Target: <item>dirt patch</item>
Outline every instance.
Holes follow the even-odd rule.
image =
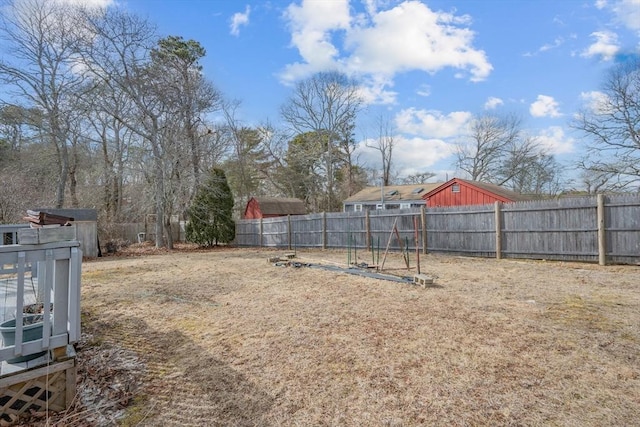
[[[437,287],[427,288],[310,268],[275,267],[265,259],[285,252],[245,249],[183,250],[146,256],[140,247],[136,257],[111,257],[83,264],[83,328],[89,338],[78,348],[81,381],[94,381],[96,388],[112,389],[112,397],[100,400],[84,396],[72,411],[48,422],[61,425],[297,426],[302,425],[327,426],[510,425],[634,425],[640,417],[640,273],[639,267],[483,259],[430,255],[422,257],[422,272],[436,277]],[[345,266],[346,254],[340,251],[298,251],[296,260]],[[402,257],[394,253],[386,259],[387,272],[407,276]]]

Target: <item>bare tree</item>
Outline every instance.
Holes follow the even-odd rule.
[[[82,42],[83,36],[78,30],[76,9],[59,2],[40,0],[11,1],[0,17],[0,37],[5,50],[11,53],[12,62],[5,59],[0,60],[0,80],[7,84],[15,97],[21,99],[31,107],[38,108],[43,114],[44,118],[42,131],[53,146],[57,156],[58,172],[55,207],[63,207],[65,200],[65,190],[69,173],[68,122],[65,118],[74,104],[75,89],[82,84],[84,76],[73,69],[77,59],[76,52],[78,44]]]
[[[284,119],[298,135],[310,132],[324,137],[324,183],[326,195],[325,209],[330,211],[340,205],[336,200],[335,171],[336,162],[340,157],[338,150],[339,139],[344,136],[345,130],[352,128],[362,104],[361,98],[356,83],[342,74],[335,72],[319,73],[297,84],[294,89],[293,93],[288,100],[281,108],[281,114]]]
[[[99,159],[100,181],[102,188],[102,209],[106,223],[122,220],[122,206],[124,194],[125,170],[132,139],[132,133],[119,118],[128,116],[132,114],[130,102],[126,96],[121,92],[110,90],[106,85],[97,83],[91,89],[90,96],[82,97],[79,107],[85,118],[88,128],[87,134],[96,147],[96,154]]]
[[[539,194],[544,193],[553,194],[557,192],[560,181],[560,167],[552,156],[545,153],[537,139],[526,134],[522,129],[520,119],[514,115],[506,116],[483,115],[473,120],[470,127],[471,131],[466,142],[458,145],[457,156],[457,167],[468,174],[472,180],[483,181],[511,188],[516,191]]]
[[[492,182],[499,180],[500,170],[503,166],[507,148],[513,145],[520,135],[521,129],[520,119],[514,116],[500,117],[492,115],[485,115],[476,118],[471,122],[470,133],[466,142],[458,145],[457,150],[457,167],[468,174],[472,180]]]
[[[391,185],[391,179],[392,157],[395,144],[395,137],[394,139],[395,130],[388,117],[385,117],[381,115],[377,119],[378,138],[373,142],[365,145],[378,151],[381,156],[382,174],[381,176],[383,185],[386,186]]]
[[[236,216],[239,216],[251,196],[255,195],[260,185],[260,176],[259,171],[261,162],[265,156],[261,150],[261,136],[258,131],[242,125],[236,116],[237,109],[240,105],[239,101],[224,102],[222,110],[225,118],[225,125],[222,130],[229,143],[230,153],[224,164],[227,171],[228,181],[234,195]]]
[[[426,172],[418,173],[406,176],[402,181],[403,184],[424,184],[428,182],[428,180],[436,176],[436,173]]]
[[[590,171],[601,179],[607,177],[607,189],[621,189],[640,184],[640,58],[635,58],[619,64],[609,71],[602,88],[602,95],[595,103],[579,112],[572,125],[586,136],[589,141],[588,151],[590,155],[579,164],[582,169]]]
[[[510,188],[519,193],[535,195],[557,195],[562,189],[562,184],[560,171],[561,169],[553,156],[542,153],[532,156],[528,156],[522,160],[521,164],[510,169],[511,178],[508,182]]]
[[[154,187],[153,195],[156,215],[155,234],[156,247],[163,247],[165,243],[164,234],[165,218],[165,191],[166,177],[164,167],[165,146],[163,144],[164,118],[169,107],[162,101],[162,82],[165,77],[160,69],[151,64],[150,53],[156,42],[155,28],[146,21],[116,9],[108,9],[100,13],[85,13],[86,32],[93,34],[92,43],[82,54],[87,73],[99,84],[105,86],[112,91],[124,94],[129,99],[134,114],[115,118],[145,142],[149,150],[152,167],[151,179]]]

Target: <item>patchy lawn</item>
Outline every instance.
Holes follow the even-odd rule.
[[[245,249],[220,249],[209,251],[178,251],[132,257],[111,257],[83,264],[83,324],[85,338],[78,348],[81,380],[79,398],[73,410],[52,419],[62,425],[121,425],[166,426],[343,426],[496,425],[621,426],[636,425],[640,417],[640,268],[633,266],[601,266],[587,264],[483,259],[434,255],[422,256],[422,272],[436,276],[437,287],[426,288],[311,268],[276,267],[265,260],[285,251]],[[345,251],[299,251],[297,261],[346,265]],[[406,274],[401,256],[393,253],[384,264],[398,275]],[[359,253],[360,261],[371,262],[369,255]]]

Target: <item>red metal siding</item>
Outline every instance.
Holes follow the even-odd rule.
[[[467,185],[464,183],[454,181],[450,184],[428,198],[427,203],[427,207],[472,205],[485,204],[491,204],[497,201],[506,201],[494,195],[481,190],[482,189]],[[460,192],[453,192],[453,186],[458,184]]]
[[[263,216],[258,203],[253,197],[248,203],[245,212],[244,218],[247,219],[258,219],[263,217]]]

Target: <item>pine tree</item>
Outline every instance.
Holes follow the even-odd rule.
[[[201,246],[210,247],[218,244],[231,242],[235,237],[235,223],[232,217],[233,211],[234,199],[223,170],[215,168],[210,172],[206,181],[199,189],[188,211],[189,221],[186,227],[186,239]]]

